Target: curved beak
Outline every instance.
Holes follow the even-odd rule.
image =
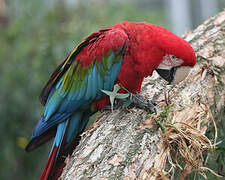
[[[157,73],[170,84],[174,81],[174,76],[175,78],[176,71],[178,67],[174,67],[169,70],[167,69],[156,69]]]
[[[169,82],[169,84],[175,85],[176,84],[177,84],[185,79],[188,75],[191,69],[191,67],[187,66],[176,66],[178,67],[174,67],[170,69],[156,69],[157,73],[164,79]]]

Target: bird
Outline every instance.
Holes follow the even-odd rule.
[[[64,161],[66,156],[72,152],[79,142],[80,135],[84,130],[90,116],[94,113],[110,104],[109,97],[102,91],[112,91],[115,84],[119,84],[131,93],[139,95],[144,78],[152,75],[153,71],[155,71],[170,84],[174,85],[185,79],[191,69],[196,63],[196,56],[194,50],[188,42],[163,27],[145,22],[132,22],[124,21],[92,33],[81,42],[63,61],[55,70],[41,92],[40,97],[40,102],[44,107],[44,111],[33,131],[31,139],[25,149],[28,152],[32,151],[53,138],[54,139],[47,163],[40,178],[42,180],[56,179],[60,176],[62,169],[65,165]],[[120,89],[119,93],[126,93],[125,89]]]

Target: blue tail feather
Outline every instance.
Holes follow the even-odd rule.
[[[84,112],[80,111],[82,112],[77,112],[71,117],[69,126],[67,131],[66,144],[66,148],[70,145],[76,136],[82,132],[88,121],[91,114],[90,112]]]

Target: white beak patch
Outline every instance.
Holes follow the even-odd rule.
[[[170,83],[173,85],[177,84],[185,79],[188,75],[191,69],[191,67],[187,66],[182,66],[178,68],[177,69],[175,73],[174,78],[174,80]]]

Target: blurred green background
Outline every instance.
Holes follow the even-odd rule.
[[[24,147],[31,135],[32,130],[39,119],[42,113],[43,108],[39,102],[38,98],[41,90],[51,73],[56,67],[83,38],[92,32],[124,20],[133,21],[145,21],[171,29],[166,17],[165,8],[156,3],[151,5],[146,5],[137,1],[116,1],[91,0],[77,1],[73,3],[66,1],[43,1],[28,0],[12,1],[0,0],[0,103],[0,115],[1,119],[0,126],[0,179],[34,180],[39,178],[43,167],[47,160],[50,144],[46,144],[33,152],[28,154],[24,151]]]

